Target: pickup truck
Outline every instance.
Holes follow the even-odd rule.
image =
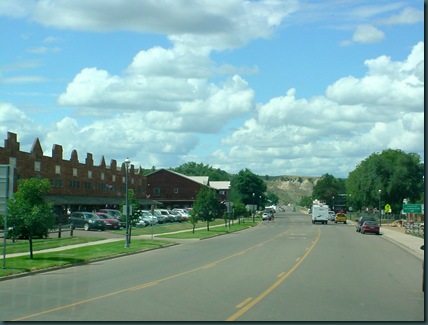
[[[335,218],[334,222],[336,223],[341,222],[345,224],[347,223],[347,218],[346,214],[342,213],[337,213],[335,217]]]

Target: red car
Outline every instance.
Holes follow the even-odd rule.
[[[96,212],[96,213],[99,217],[99,218],[103,220],[105,224],[105,228],[108,229],[120,229],[120,224],[119,220],[116,219],[110,215],[106,213],[100,212]]]
[[[369,233],[374,233],[378,236],[380,232],[380,228],[376,221],[366,221],[362,224],[361,228],[361,232],[362,234]]]

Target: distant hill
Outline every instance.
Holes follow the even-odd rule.
[[[314,186],[321,177],[293,176],[266,176],[261,178],[263,178],[267,186],[267,190],[275,194],[279,197],[280,204],[298,204],[301,198],[305,196],[312,196],[313,188]]]

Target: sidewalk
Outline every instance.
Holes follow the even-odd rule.
[[[419,249],[424,243],[424,238],[422,238],[408,234],[405,234],[395,230],[391,229],[388,227],[381,227],[380,232],[383,237],[391,241],[405,249],[422,260],[424,259],[424,250]]]
[[[110,238],[96,241],[78,244],[59,247],[48,249],[43,250],[33,251],[33,254],[37,254],[44,253],[62,251],[82,247],[102,244],[120,241],[123,241],[125,244],[125,236],[122,237]],[[8,254],[6,254],[6,258],[30,255],[28,251],[27,252]],[[152,234],[148,235],[132,236],[132,239],[152,239]],[[157,234],[153,234],[153,239],[156,240],[156,236],[159,235],[178,233],[189,231],[190,230],[181,230],[179,231],[172,232]],[[195,228],[195,230],[205,229],[205,227]],[[223,226],[223,224],[219,225],[215,225],[210,227],[216,227]],[[0,260],[4,259],[2,254]],[[181,241],[174,239],[175,242]],[[167,240],[167,238],[161,238]],[[186,241],[190,241],[187,238]]]

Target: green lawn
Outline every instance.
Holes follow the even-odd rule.
[[[6,259],[6,269],[0,268],[0,277],[43,269],[87,262],[92,260],[114,256],[139,252],[156,248],[174,245],[172,241],[139,239],[132,239],[129,248],[124,248],[124,242],[122,241],[77,248],[73,248],[68,250],[56,252],[34,254],[32,261],[29,257],[29,255],[9,258]]]
[[[244,229],[255,225],[258,222],[253,223],[251,218],[247,218],[244,224],[242,221],[239,225],[237,220],[230,224],[230,228],[226,226],[224,220],[220,219],[210,223],[210,230],[206,230],[206,223],[200,222],[196,225],[197,230],[193,234],[192,230],[193,226],[190,222],[174,224],[168,224],[151,227],[133,229],[130,247],[124,249],[124,241],[94,245],[85,247],[75,248],[71,248],[67,250],[56,252],[34,254],[32,261],[29,257],[29,254],[21,257],[11,257],[6,259],[6,267],[0,270],[0,277],[55,267],[77,264],[108,257],[139,252],[152,249],[173,245],[176,243],[166,240],[136,239],[134,236],[153,233],[160,234],[177,231],[185,231],[174,234],[157,235],[156,237],[177,238],[185,239],[186,238],[204,238],[219,235]],[[39,239],[33,241],[33,252],[45,249],[101,240],[104,238],[84,237],[79,237],[74,237]],[[7,244],[7,253],[9,254],[29,251],[28,240],[24,240]],[[3,251],[3,242],[0,246],[1,252]],[[115,231],[119,233],[124,233],[124,231]]]
[[[33,252],[46,249],[59,247],[72,245],[96,241],[104,239],[105,238],[85,237],[79,237],[76,236],[72,237],[57,238],[37,239],[33,239]],[[7,250],[7,254],[19,253],[24,252],[29,252],[29,240],[18,240],[14,243],[8,239],[6,246]],[[0,254],[3,254],[3,250],[4,244],[3,239],[0,244]]]
[[[230,228],[224,225],[224,221],[222,226],[216,227],[211,227],[210,225],[209,232],[206,228],[197,230],[193,233],[190,229],[190,231],[160,235],[155,236],[159,238],[194,239],[198,239],[215,236],[237,231],[253,226],[257,224],[257,222],[253,223],[251,220],[251,222],[247,221],[248,222],[238,224],[238,223],[231,224]]]

